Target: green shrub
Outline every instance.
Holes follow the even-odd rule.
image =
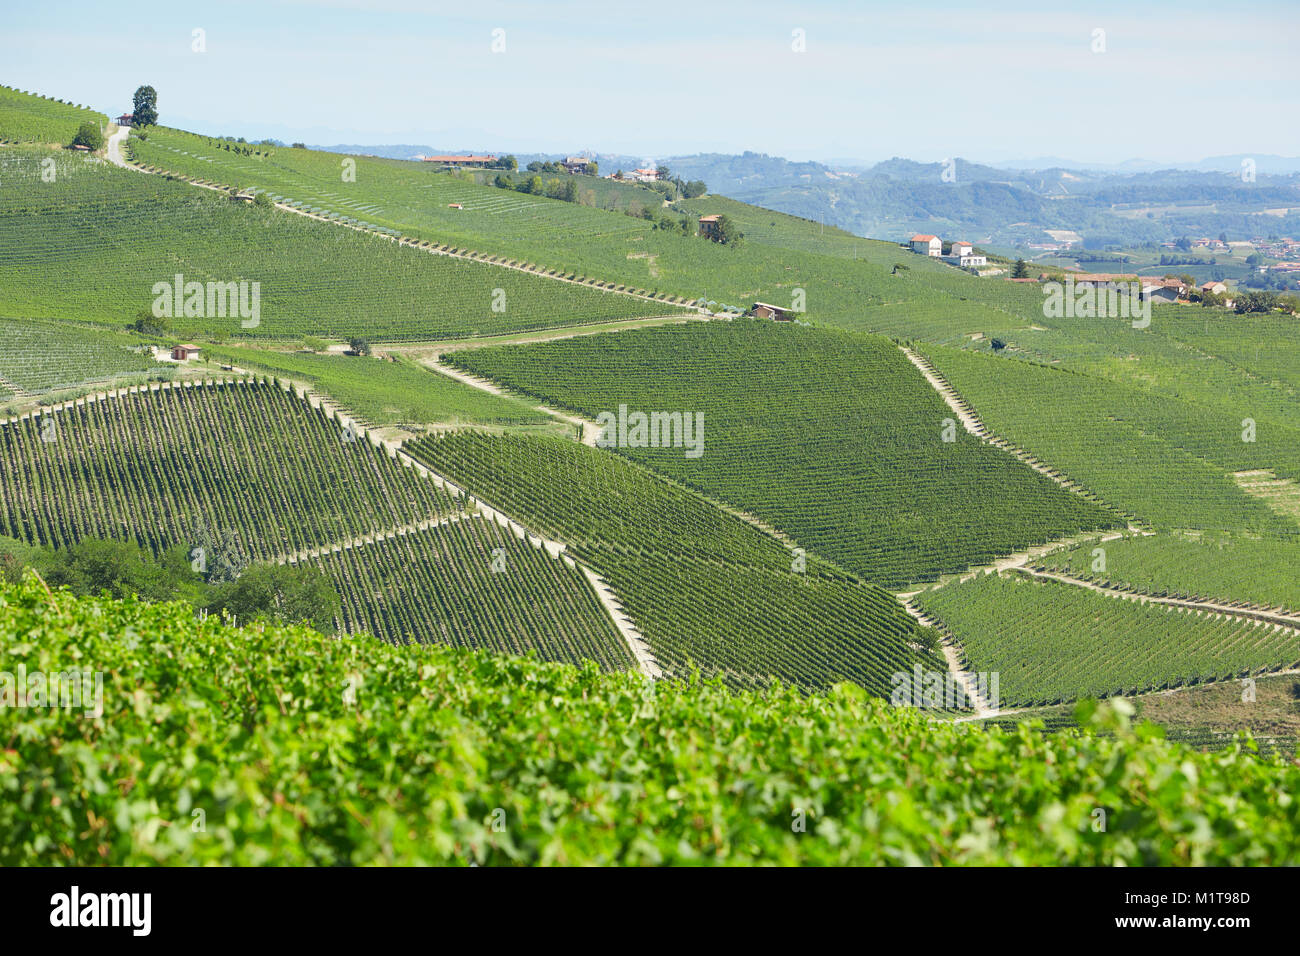
[[[103,148],[104,138],[97,124],[90,122],[84,122],[79,127],[72,141],[72,146],[83,146],[93,151]]]

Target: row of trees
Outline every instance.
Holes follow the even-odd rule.
[[[671,201],[683,198],[688,199],[698,198],[707,192],[707,185],[701,180],[686,181],[671,171],[667,166],[659,165],[656,169],[656,180],[642,184],[662,194]],[[614,179],[625,180],[624,171],[620,169],[614,175]]]
[[[325,633],[333,632],[341,600],[325,573],[309,565],[242,564],[238,549],[223,548],[222,543],[205,538],[202,548],[179,547],[158,556],[132,542],[87,538],[65,549],[48,549],[0,536],[0,581],[18,583],[27,569],[35,570],[52,588],[64,587],[78,595],[97,595],[104,592],[117,599],[135,596],[150,602],[182,601],[213,614],[228,613],[242,623],[261,619],[283,624],[306,623]]]
[[[1236,314],[1257,313],[1266,313],[1279,310],[1294,315],[1300,313],[1300,295],[1292,294],[1280,294],[1264,290],[1254,291],[1240,289],[1233,293],[1216,295],[1212,293],[1201,293],[1204,304],[1225,304],[1226,299],[1231,298],[1234,303],[1233,307]]]
[[[567,174],[571,172],[561,161],[532,161],[525,167],[528,172],[540,174]],[[598,162],[590,161],[583,167],[581,175],[597,176],[599,172]]]
[[[576,181],[571,178],[562,179],[554,178],[544,181],[540,175],[536,173],[516,184],[503,174],[498,174],[494,181],[495,187],[515,190],[522,193],[543,196],[554,199],[575,203],[579,201],[579,189]]]

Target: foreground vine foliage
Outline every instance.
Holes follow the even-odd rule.
[[[396,647],[366,638],[334,640],[302,628],[230,627],[213,618],[196,622],[187,606],[73,598],[29,577],[0,591],[0,632],[7,689],[21,666],[27,672],[100,671],[103,675],[103,717],[51,707],[0,706],[0,864],[748,863],[1282,864],[1300,861],[1300,769],[1290,758],[1259,758],[1242,745],[1205,755],[1159,739],[1150,728],[1129,729],[1122,712],[1108,717],[1105,735],[987,729],[937,722],[914,710],[897,710],[846,685],[810,697],[782,688],[740,693],[690,679],[650,685],[639,676],[438,647]]]

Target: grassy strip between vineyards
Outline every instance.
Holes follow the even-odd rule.
[[[156,176],[144,175],[79,155],[20,148],[0,154],[0,307],[5,314],[53,318],[71,315],[121,328],[160,305],[156,284],[174,286],[176,274],[204,286],[202,296],[184,290],[179,304],[170,296],[171,329],[185,337],[297,339],[309,336],[387,341],[453,338],[592,323],[677,312],[674,307],[482,263],[436,255],[380,237],[324,223]],[[231,297],[210,295],[206,283],[235,283],[236,293]],[[55,159],[53,182],[43,179],[42,159]],[[259,283],[254,315],[253,282]]]
[[[780,689],[741,693],[691,681],[650,684],[638,676],[434,647],[394,647],[366,638],[335,640],[301,628],[227,627],[214,618],[198,623],[188,607],[74,598],[48,592],[33,578],[0,589],[0,665],[6,673],[101,673],[102,716],[25,701],[0,710],[0,774],[0,863],[6,864],[655,864],[659,863],[1285,865],[1300,860],[1300,767],[1231,750],[1207,756],[1112,722],[1108,736],[1036,734],[933,722],[915,710],[895,710],[847,686],[810,697]],[[1091,827],[1097,807],[1108,810],[1106,833]]]
[[[901,588],[985,563],[995,557],[1083,531],[1121,526],[1120,517],[1105,507],[1067,491],[1003,451],[981,441],[957,425],[949,408],[894,344],[882,338],[740,319],[635,330],[519,346],[502,346],[450,353],[447,362],[593,418],[626,407],[629,413],[674,412],[703,419],[703,443],[696,458],[680,447],[620,447],[618,451],[688,486],[757,517],[848,570],[885,587]]]
[[[314,389],[321,390],[361,420],[375,425],[434,424],[480,424],[497,426],[550,425],[555,420],[529,404],[507,396],[497,396],[453,380],[397,355],[392,361],[336,354],[288,353],[252,348],[212,347],[204,351],[211,358],[243,368],[255,368],[309,382]]]
[[[1300,541],[1285,541],[1206,532],[1173,532],[1149,536],[1128,537],[1099,545],[1094,542],[1055,552],[1035,561],[1037,567],[1065,572],[1075,577],[1164,596],[1199,597],[1230,601],[1239,601],[1300,612]],[[1093,554],[1097,546],[1102,548],[1102,554]]]
[[[1117,696],[1292,667],[1300,661],[1300,632],[1275,625],[1116,598],[1079,586],[1012,575],[988,574],[916,595],[915,603],[957,637],[970,671],[1000,674],[1001,705],[1013,707],[1056,703],[1089,696]]]
[[[619,457],[560,438],[459,432],[415,441],[404,449],[429,467],[549,537],[566,543],[609,582],[667,674],[681,676],[695,668],[738,687],[761,687],[773,676],[806,690],[820,690],[848,679],[881,696],[890,694],[892,673],[911,673],[914,665],[946,671],[942,660],[920,648],[926,641],[902,607],[886,591],[859,583],[814,557],[792,553],[779,541],[695,495]]]

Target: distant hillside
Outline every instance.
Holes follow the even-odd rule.
[[[309,145],[310,149],[334,153],[373,156],[394,159],[414,159],[421,156],[434,154],[438,151],[427,145],[394,144],[380,145],[365,145],[342,144],[333,146]]]
[[[1215,171],[1234,172],[1239,170],[1244,159],[1253,159],[1258,172],[1274,175],[1288,175],[1300,172],[1300,157],[1286,157],[1269,154],[1247,154],[1243,153],[1205,158],[1194,162],[1184,162],[1177,165],[1180,170],[1211,172]],[[1141,159],[1133,159],[1111,164],[1080,162],[1059,157],[1039,157],[1030,159],[1004,161],[990,164],[1000,169],[1036,169],[1063,168],[1111,173],[1147,172],[1169,168],[1170,164]]]
[[[309,149],[326,152],[394,159],[411,160],[431,155],[487,154],[494,155],[514,155],[522,167],[533,161],[547,162],[561,160],[571,155],[589,156],[599,163],[602,173],[613,172],[618,169],[630,170],[650,164],[656,164],[653,159],[622,154],[596,153],[590,150],[576,149],[568,153],[538,153],[496,148],[485,148],[478,144],[472,149],[461,147],[437,147],[419,144],[337,144],[333,145],[308,145]]]
[[[669,159],[670,168],[686,178],[703,179],[714,193],[837,226],[860,235],[897,241],[916,231],[962,237],[993,246],[1020,246],[1051,241],[1047,230],[1077,231],[1088,247],[1132,246],[1224,232],[1239,239],[1261,234],[1294,234],[1300,230],[1300,174],[1277,175],[1267,171],[1271,166],[1258,162],[1253,182],[1226,171],[1162,170],[1125,174],[1062,168],[1032,170],[999,168],[958,158],[940,163],[921,163],[897,157],[864,169],[836,169],[814,162],[796,162],[748,151],[740,155],[705,154]],[[1215,161],[1236,171],[1235,156]]]

